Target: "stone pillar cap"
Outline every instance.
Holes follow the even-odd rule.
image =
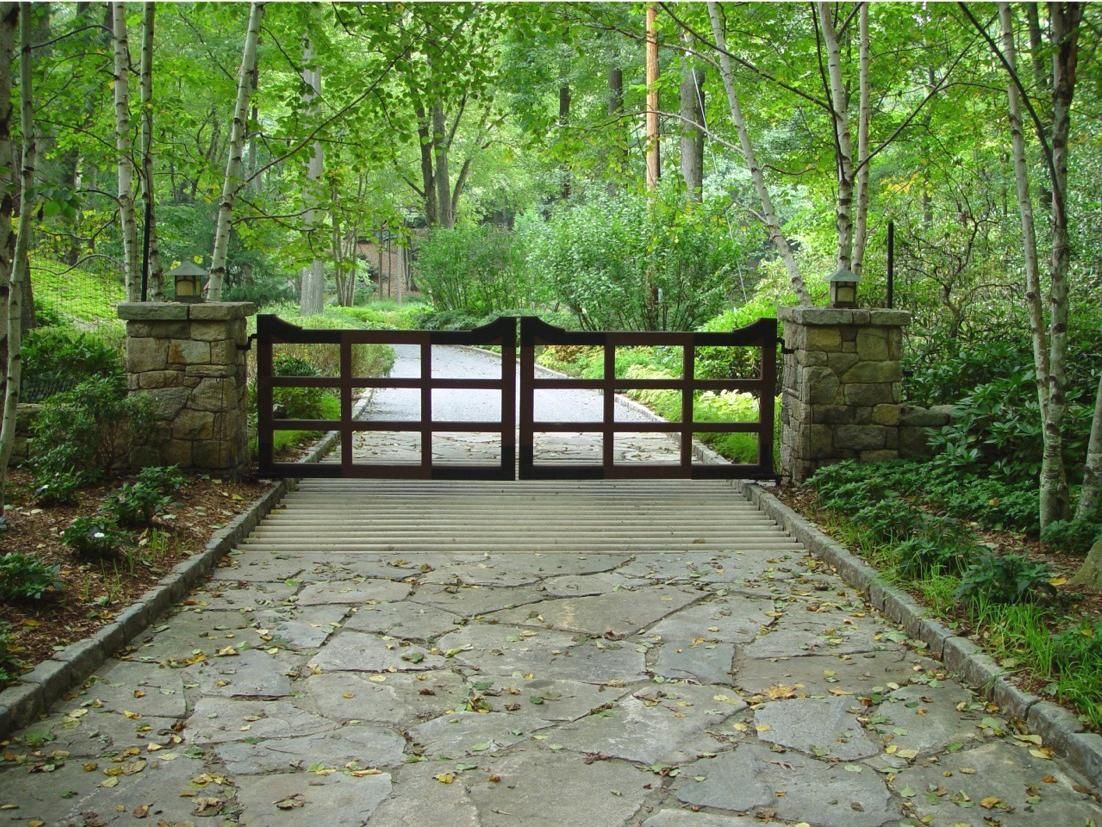
[[[130,321],[228,321],[245,318],[257,313],[257,306],[251,302],[208,302],[196,303],[166,302],[124,302],[117,305],[117,314],[120,319]]]
[[[831,308],[815,306],[794,306],[790,307],[779,307],[777,313],[779,320],[812,326],[842,325],[905,326],[911,321],[911,314],[907,311],[882,308]]]

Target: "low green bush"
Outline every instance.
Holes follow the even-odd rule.
[[[130,527],[147,527],[152,525],[154,519],[170,505],[172,498],[153,486],[139,481],[132,483],[125,483],[104,501],[104,510],[120,525]]]
[[[320,387],[275,387],[272,394],[276,417],[298,419],[318,419],[321,414],[323,398],[333,391]],[[273,374],[279,376],[315,377],[320,375],[317,369],[305,359],[293,354],[282,354],[273,358]]]
[[[1093,521],[1083,520],[1069,520],[1052,522],[1042,531],[1041,540],[1048,545],[1071,553],[1085,556],[1095,541],[1102,538],[1102,524]]]
[[[11,651],[11,644],[10,625],[0,620],[0,686],[9,683],[14,677],[18,667],[17,662]]]
[[[124,532],[120,531],[112,519],[104,515],[96,516],[81,516],[74,519],[62,533],[62,541],[79,557],[87,559],[115,559],[120,555],[128,540]]]
[[[964,572],[956,594],[957,598],[979,608],[986,604],[1015,604],[1039,602],[1054,596],[1055,591],[1049,582],[1052,575],[1048,565],[1017,554],[997,554],[989,551],[972,562]]]
[[[37,504],[43,506],[70,505],[77,501],[77,491],[80,486],[81,480],[79,475],[71,471],[53,471],[36,477],[36,486],[34,490],[34,499]]]
[[[97,480],[127,465],[131,449],[147,438],[153,419],[152,401],[145,394],[128,394],[121,377],[107,375],[87,378],[70,391],[52,397],[45,402],[34,427],[35,453],[32,462],[36,485],[40,486],[56,483],[60,475],[73,474],[83,483]]]
[[[22,397],[25,401],[38,401],[58,392],[68,390],[90,375],[121,377],[123,372],[122,355],[117,343],[106,337],[65,327],[36,327],[27,332],[21,350],[23,361]]]
[[[0,600],[7,602],[32,599],[39,600],[48,592],[59,590],[62,584],[59,574],[59,566],[49,565],[36,556],[22,552],[9,552],[0,556]]]

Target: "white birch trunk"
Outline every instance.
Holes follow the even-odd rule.
[[[36,134],[33,116],[31,3],[19,4],[20,54],[20,85],[22,156],[19,230],[15,243],[7,294],[5,387],[4,392],[2,422],[0,426],[0,519],[3,514],[6,501],[7,471],[14,443],[21,378],[21,343],[22,335],[21,302],[24,282],[27,277],[28,252],[34,223],[34,180],[36,157]],[[0,46],[0,60],[6,50]]]
[[[163,297],[163,271],[160,260],[158,238],[156,230],[156,212],[152,149],[153,137],[153,75],[152,66],[155,25],[155,3],[151,2],[144,7],[140,83],[142,143],[142,197],[146,207],[145,213],[149,223],[145,230],[148,234],[148,297],[150,301],[161,301]]]
[[[851,136],[848,122],[849,102],[842,75],[839,42],[833,23],[830,3],[820,2],[817,7],[827,52],[828,70],[833,126],[835,135],[836,169],[838,186],[836,202],[836,225],[838,236],[837,261],[839,268],[852,269],[853,217],[853,164]]]
[[[125,2],[113,2],[111,7],[114,49],[114,91],[118,189],[118,204],[121,224],[124,273],[124,279],[128,302],[140,301],[140,263],[133,189],[135,172],[130,131],[129,98],[129,75],[130,57],[127,34]]]
[[[1074,3],[1051,3],[1050,16],[1053,51],[1053,82],[1052,87],[1053,115],[1051,139],[1054,176],[1052,183],[1052,247],[1050,273],[1050,338],[1048,386],[1048,415],[1045,422],[1046,437],[1040,486],[1040,512],[1042,530],[1049,522],[1066,518],[1070,506],[1066,472],[1063,460],[1063,422],[1066,409],[1066,365],[1069,306],[1068,273],[1070,254],[1067,213],[1067,174],[1071,110],[1076,74],[1079,25],[1082,15],[1082,6]]]
[[[312,315],[322,312],[324,301],[324,264],[316,255],[314,237],[318,224],[318,213],[319,189],[324,168],[323,148],[320,141],[315,141],[307,170],[307,208],[304,218],[304,228],[310,248],[315,254],[310,264],[301,271],[300,310],[301,315]],[[304,68],[301,78],[308,89],[304,102],[305,107],[311,115],[316,115],[321,91],[320,69]],[[304,63],[308,68],[313,63],[314,53],[309,37],[304,40]]]
[[[1043,423],[1048,417],[1048,384],[1049,364],[1041,290],[1035,226],[1024,135],[1022,125],[1021,103],[1016,85],[1011,79],[1008,83],[1008,105],[1017,198],[1021,225],[1026,286],[1025,296],[1029,320],[1039,407]],[[1013,71],[1017,71],[1012,15],[1009,3],[998,4],[1004,57]],[[1047,432],[1042,429],[1043,438],[1047,439]]]
[[[220,301],[226,270],[226,260],[230,229],[230,220],[236,196],[242,185],[242,158],[244,150],[250,94],[254,85],[253,78],[257,70],[257,43],[265,3],[253,2],[250,6],[250,13],[239,73],[236,99],[231,129],[225,177],[216,221],[214,241],[208,285],[208,298],[214,301]]]
[[[1102,497],[1102,375],[1100,375],[1084,469],[1082,487],[1075,517],[1080,520],[1088,520],[1098,516]]]
[[[437,219],[440,227],[450,229],[454,227],[454,216],[452,209],[448,143],[446,118],[442,102],[438,101],[432,105],[432,136],[435,158],[434,184],[436,188],[437,209]]]
[[[723,23],[715,0],[708,0],[707,6],[714,37],[719,50],[719,62],[721,75],[728,100],[732,120],[738,132],[741,149],[755,190],[762,207],[761,219],[788,272],[791,285],[801,304],[808,305],[812,303],[801,276],[798,265],[783,233],[761,170],[756,158],[734,85],[731,61],[727,48]]]
[[[855,215],[852,254],[852,269],[855,274],[862,275],[864,255],[867,243],[867,220],[869,200],[869,183],[871,166],[868,156],[869,150],[870,96],[869,73],[869,30],[868,25],[869,3],[864,1],[860,6],[858,22],[859,54],[858,135],[857,162],[859,166],[856,173],[855,188]]]

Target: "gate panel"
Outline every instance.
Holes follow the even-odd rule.
[[[395,331],[306,329],[284,322],[274,315],[262,314],[257,319],[257,383],[259,472],[264,476],[426,478],[515,479],[516,443],[516,318],[506,317],[471,331]],[[432,377],[432,348],[436,345],[495,345],[501,348],[501,371],[499,379],[436,378]],[[340,347],[340,377],[307,377],[275,376],[273,370],[273,345],[280,343],[334,344]],[[420,352],[420,375],[416,377],[359,377],[352,375],[352,347],[362,344],[391,344],[418,345]],[[277,387],[318,387],[338,389],[341,406],[340,420],[296,420],[274,417],[273,389]],[[442,465],[433,463],[433,436],[440,432],[492,432],[500,435],[499,462],[495,465],[455,464]],[[305,430],[336,431],[341,449],[341,463],[276,462],[274,455],[274,432],[278,430]],[[433,418],[432,393],[434,389],[498,390],[500,397],[500,419],[491,421],[440,421]],[[420,391],[420,421],[354,419],[355,389],[404,388]],[[353,449],[356,432],[416,432],[421,440],[418,464],[356,463]]]
[[[523,317],[521,323],[519,477],[523,479],[620,478],[773,478],[775,474],[772,459],[777,330],[775,319],[760,319],[756,324],[728,333],[658,332],[571,332],[545,323],[534,317]],[[603,377],[599,379],[547,378],[536,376],[535,360],[537,347],[556,344],[604,347]],[[535,416],[535,390],[589,389],[604,392],[602,421],[578,422],[536,421]],[[617,346],[681,346],[683,355],[681,378],[631,379],[616,376],[615,355]],[[615,416],[615,394],[621,390],[646,389],[680,390],[682,401],[681,422],[617,422]],[[536,462],[535,449],[536,433],[576,432],[600,434],[602,447],[601,464],[559,465]],[[760,350],[760,375],[755,379],[699,379],[695,377],[696,349],[703,346],[720,347],[752,347]],[[754,464],[707,465],[693,462],[693,433],[755,433],[758,437],[758,461]],[[694,393],[700,390],[737,390],[756,394],[758,402],[758,422],[695,422]],[[616,433],[671,433],[678,436],[679,460],[676,465],[648,463],[616,463],[614,450]]]

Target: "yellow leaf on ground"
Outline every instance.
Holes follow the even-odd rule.
[[[456,777],[454,773],[450,772],[443,772],[445,773],[440,773],[433,776],[434,780],[444,784],[452,784]]]

